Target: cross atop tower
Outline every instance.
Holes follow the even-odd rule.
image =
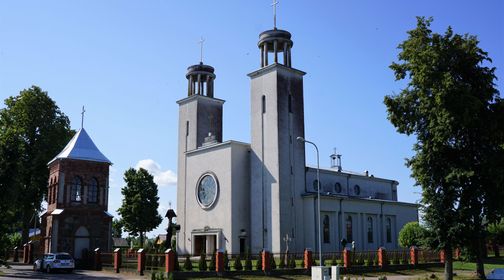
[[[272,4],[270,5],[273,6],[274,20],[274,29],[278,29],[276,27],[276,8],[279,2],[275,0],[273,0]]]
[[[84,115],[86,111],[85,112],[85,108],[83,105],[81,115],[82,115],[81,120],[81,130],[83,127],[84,119]]]
[[[203,44],[205,41],[205,40],[202,36],[199,42],[198,40],[198,44],[200,44],[200,63],[204,62],[202,61],[203,55]]]

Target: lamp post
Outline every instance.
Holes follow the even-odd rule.
[[[316,150],[317,158],[317,169],[316,173],[317,179],[317,191],[318,209],[317,214],[318,240],[319,262],[319,265],[322,266],[322,254],[321,243],[320,216],[320,175],[319,156],[319,152],[318,148],[316,144],[312,142],[307,140],[300,136],[299,135],[296,139],[301,142],[306,143],[308,143],[314,146]]]

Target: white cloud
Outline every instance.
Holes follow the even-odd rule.
[[[175,186],[177,182],[177,175],[171,170],[162,170],[160,165],[151,159],[145,159],[139,161],[136,165],[135,169],[143,168],[147,170],[151,174],[154,176],[154,182],[160,187]]]

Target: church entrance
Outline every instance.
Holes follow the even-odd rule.
[[[84,258],[87,257],[83,255],[83,252],[88,252],[89,250],[90,244],[89,233],[87,229],[83,226],[82,226],[77,229],[77,230],[75,234],[74,245],[74,258],[79,260]]]
[[[216,249],[217,248],[216,243],[216,235],[195,235],[194,238],[194,243],[193,254],[198,255],[203,252],[209,253],[212,254]]]

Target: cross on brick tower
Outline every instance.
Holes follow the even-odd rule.
[[[83,105],[81,115],[82,115],[81,120],[81,130],[83,127],[84,119],[84,115],[86,111],[85,112],[85,108]]]

